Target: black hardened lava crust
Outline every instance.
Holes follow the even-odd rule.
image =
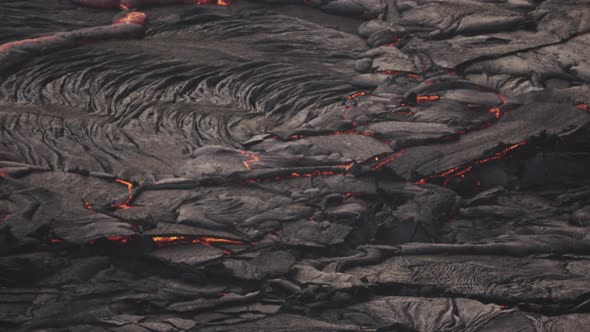
[[[408,331],[523,331],[590,332],[590,0],[205,0],[0,0],[0,331],[142,332],[193,331],[253,332]]]

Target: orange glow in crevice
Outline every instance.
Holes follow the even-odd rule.
[[[416,97],[417,104],[418,103],[422,103],[435,101],[440,100],[440,97],[436,95],[420,95]]]
[[[125,14],[125,16],[117,18],[113,23],[114,24],[133,24],[144,25],[147,21],[147,16],[145,13],[141,12],[130,12]],[[121,6],[124,10],[128,10],[122,3]]]
[[[496,107],[491,109],[490,108],[489,112],[495,115],[495,118],[498,119],[501,117],[502,113],[500,109],[501,108]]]
[[[576,105],[575,106],[579,109],[584,110],[588,112],[590,112],[590,106],[586,104],[581,103]]]
[[[241,154],[251,159],[242,162],[242,163],[247,170],[252,170],[250,163],[252,163],[260,161],[260,159],[256,154],[241,150],[240,153]]]
[[[350,162],[352,163],[333,166],[330,166],[331,170],[324,170],[320,169],[312,171],[300,172],[292,172],[291,174],[283,176],[274,176],[263,178],[257,178],[245,179],[234,182],[230,182],[220,185],[234,186],[268,182],[279,181],[292,178],[301,177],[331,176],[332,175],[347,175],[352,168],[355,164],[355,162]]]
[[[345,97],[346,99],[350,100],[354,99],[358,97],[366,96],[370,95],[370,93],[365,91],[360,91],[355,93],[354,93]]]
[[[127,187],[128,195],[127,197],[123,203],[115,203],[111,205],[112,207],[120,209],[127,209],[133,207],[131,204],[130,206],[130,204],[133,199],[133,184],[130,182],[120,179],[114,179],[116,180],[114,181]]]
[[[379,162],[370,168],[373,171],[377,170],[393,161],[398,158],[402,156],[406,150],[407,149],[404,149],[382,160],[381,161],[379,157],[373,157],[375,158],[374,160]]]
[[[526,141],[514,144],[498,152],[491,156],[483,158],[474,162],[473,164],[466,166],[457,166],[450,169],[446,171],[423,178],[414,183],[419,185],[426,184],[429,180],[436,179],[444,179],[443,186],[445,186],[454,178],[459,178],[464,179],[466,175],[471,176],[479,187],[480,183],[479,180],[475,179],[472,174],[470,174],[474,167],[485,164],[492,161],[500,159],[504,157],[509,153],[514,150],[526,144]]]
[[[248,244],[241,241],[221,238],[207,237],[194,238],[190,237],[182,236],[156,236],[152,237],[152,241],[159,246],[164,246],[182,244],[201,244],[207,246],[211,246],[215,247],[214,244]],[[215,248],[222,250],[227,256],[231,255],[231,251],[221,248]]]

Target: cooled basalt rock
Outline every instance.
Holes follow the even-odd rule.
[[[0,330],[14,331],[583,331],[588,325],[590,234],[590,125],[589,2],[564,0],[454,1],[350,0],[294,1],[76,0],[59,2],[13,0],[0,3]]]

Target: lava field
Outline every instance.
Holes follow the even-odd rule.
[[[195,331],[274,332],[390,331],[395,332],[590,331],[590,0],[128,0],[0,0],[0,331],[142,332]]]

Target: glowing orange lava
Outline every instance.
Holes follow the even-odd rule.
[[[382,167],[400,157],[401,157],[406,150],[407,149],[403,149],[389,157],[382,160],[370,169],[374,171]],[[380,159],[377,157],[375,157],[375,160],[377,161]]]
[[[421,103],[428,102],[436,101],[440,99],[440,97],[436,95],[420,95],[416,97],[417,103]]]
[[[512,151],[526,144],[526,141],[518,143],[514,144],[498,152],[491,156],[483,158],[474,162],[474,163],[468,166],[457,166],[450,169],[446,171],[423,178],[414,183],[419,185],[426,184],[430,180],[438,178],[444,179],[443,186],[445,186],[454,178],[458,177],[463,179],[468,174],[475,180],[478,187],[481,183],[469,173],[473,170],[474,166],[481,165],[485,164],[492,161],[497,160],[502,158]]]
[[[242,163],[246,169],[251,170],[252,170],[252,166],[251,168],[250,163],[256,162],[260,161],[260,159],[256,154],[241,150],[240,153],[241,154],[251,159],[242,162]]]
[[[155,236],[151,239],[159,246],[164,246],[180,244],[201,244],[207,246],[212,246],[215,244],[247,244],[241,241],[221,238],[207,237],[203,237],[195,238],[184,236]],[[231,255],[231,251],[221,248],[216,248],[223,251],[227,255]]]
[[[112,207],[120,209],[127,209],[132,207],[134,206],[129,205],[133,199],[133,184],[130,182],[120,179],[115,179],[115,182],[125,185],[127,187],[128,195],[124,202],[122,203],[115,203],[111,205]]]
[[[350,100],[354,99],[358,97],[365,96],[369,95],[369,93],[365,91],[361,91],[354,93],[350,95],[346,96],[346,99]]]
[[[145,24],[147,20],[147,16],[145,13],[141,12],[129,12],[124,16],[116,19],[113,23],[114,24],[132,24],[145,25]]]
[[[489,112],[495,115],[495,118],[498,119],[500,118],[502,113],[500,109],[500,108],[495,107],[495,108],[490,109]]]

